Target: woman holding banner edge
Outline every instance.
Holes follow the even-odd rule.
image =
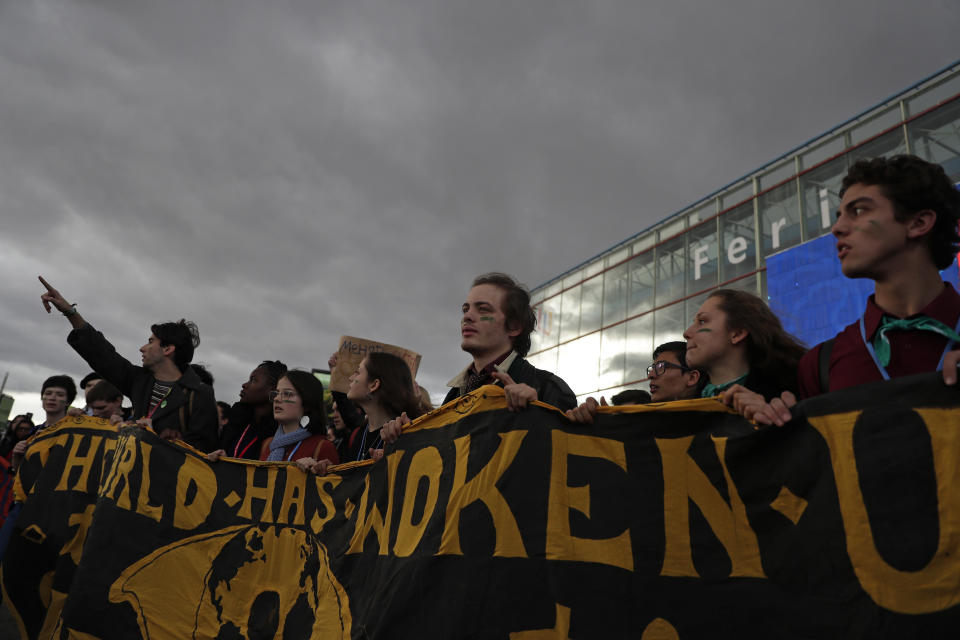
[[[367,422],[351,436],[351,458],[359,461],[382,456],[383,444],[381,429],[384,424],[401,416],[414,419],[420,416],[419,398],[414,392],[413,377],[407,364],[401,357],[385,352],[374,352],[368,354],[360,363],[351,378],[346,398],[365,411]],[[303,468],[323,476],[331,462],[323,459],[310,461],[306,459],[297,462]]]
[[[760,298],[750,293],[734,289],[719,289],[710,293],[697,312],[691,325],[682,333],[687,343],[686,358],[688,365],[705,370],[709,380],[702,391],[702,397],[718,396],[735,387],[746,388],[768,399],[777,396],[784,389],[795,391],[797,387],[797,364],[806,351],[805,347],[785,331],[779,319]]]
[[[292,370],[286,372],[278,381],[275,389],[269,392],[268,396],[273,406],[273,416],[277,425],[275,434],[262,442],[258,458],[262,461],[292,461],[325,459],[336,465],[339,461],[335,446],[326,438],[325,415],[323,400],[323,384],[309,372]],[[225,451],[221,449],[206,455],[208,460],[214,461],[225,455]]]

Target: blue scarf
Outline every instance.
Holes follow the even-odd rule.
[[[283,432],[282,427],[279,426],[269,446],[270,452],[267,461],[284,461],[284,449],[289,446],[299,443],[308,438],[312,435],[309,431],[301,427],[288,434]]]

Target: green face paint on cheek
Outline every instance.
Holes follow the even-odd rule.
[[[878,222],[874,220],[870,220],[863,224],[857,224],[852,227],[852,230],[855,231],[867,233],[871,233],[882,231],[882,228]]]
[[[696,333],[707,333],[712,332],[712,329],[706,328],[701,328],[697,330]]]
[[[488,322],[494,322],[494,317],[490,316],[480,316],[479,320],[481,321]]]

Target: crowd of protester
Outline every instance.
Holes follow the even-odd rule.
[[[808,349],[786,333],[777,317],[758,296],[724,288],[709,294],[680,340],[656,346],[647,371],[650,391],[630,389],[613,396],[613,405],[669,402],[715,396],[760,425],[783,425],[791,420],[790,408],[800,399],[876,381],[938,370],[947,385],[956,385],[960,346],[960,294],[938,274],[957,256],[960,195],[941,167],[911,155],[858,161],[843,179],[840,205],[832,229],[843,274],[850,278],[870,278],[876,285],[863,314],[833,339]],[[347,393],[332,392],[332,406],[324,406],[324,387],[312,374],[290,369],[280,361],[266,360],[254,367],[233,406],[215,400],[210,372],[191,362],[200,339],[196,326],[187,320],[152,324],[140,367],[126,360],[60,293],[40,277],[46,290],[40,298],[48,313],[58,309],[72,325],[67,341],[95,372],[82,379],[86,408],[73,410],[119,423],[133,421],[171,440],[182,440],[207,454],[210,461],[226,457],[295,462],[307,472],[323,474],[331,464],[381,457],[385,445],[397,441],[407,423],[432,409],[428,391],[416,383],[402,358],[384,353],[369,353],[351,377]],[[571,388],[554,373],[536,368],[526,360],[536,322],[528,291],[507,274],[491,273],[475,278],[462,305],[461,348],[469,357],[466,367],[449,381],[445,404],[490,383],[502,386],[509,411],[524,411],[534,400],[557,406],[574,422],[590,423],[607,400],[590,398],[578,406]],[[37,425],[30,414],[15,417],[0,444],[0,451],[15,472],[32,435],[65,417],[78,392],[71,378],[59,374],[44,381],[41,391],[45,419]],[[328,361],[332,371],[338,362],[336,354]]]

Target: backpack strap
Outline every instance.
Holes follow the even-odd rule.
[[[188,420],[187,419],[187,411],[189,408],[189,415],[192,415],[193,409],[193,400],[194,402],[195,391],[191,389],[188,392],[188,402],[180,406],[179,413],[181,431],[181,435],[185,434]]]
[[[829,393],[829,373],[831,353],[835,338],[832,338],[821,344],[818,359],[818,369],[820,388],[821,393]]]

